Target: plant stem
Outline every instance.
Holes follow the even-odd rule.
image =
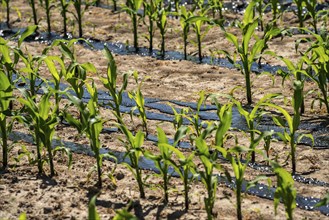
[[[149,52],[152,53],[153,49],[153,22],[151,18],[149,16],[149,35],[150,33],[149,38]]]
[[[137,15],[135,14],[133,14],[133,28],[134,40],[134,44],[135,52],[138,52],[138,40],[137,25]]]
[[[37,145],[37,158],[38,168],[38,172],[40,175],[43,171],[42,166],[41,151],[41,146],[40,137],[39,130],[39,126],[37,126],[33,129],[35,129],[36,147]]]
[[[101,168],[101,159],[98,151],[95,152],[96,155],[97,165],[98,181],[98,185],[101,189],[102,185],[102,181],[101,177],[102,173]]]
[[[165,56],[165,38],[164,33],[160,35],[163,35],[161,36],[162,38],[161,48],[161,52],[163,59]]]
[[[35,1],[33,0],[31,0],[31,4],[33,16],[35,26],[36,25],[38,25],[37,18],[37,16],[35,6]]]
[[[0,119],[0,124],[2,139],[3,156],[3,171],[8,165],[8,149],[7,136],[6,121],[6,117],[5,115],[1,121]]]
[[[185,169],[184,172],[184,189],[185,205],[185,212],[187,212],[189,208],[189,201],[188,194],[189,190],[188,185],[188,169]]]
[[[202,60],[202,52],[201,49],[202,51],[201,42],[201,35],[199,34],[197,34],[198,48],[199,61],[201,64]]]
[[[251,121],[250,126],[250,144],[252,145],[249,145],[253,148],[254,148],[254,147],[255,135],[253,121]],[[251,154],[251,163],[255,163],[255,149],[252,149],[253,150]]]
[[[250,75],[250,71],[249,71],[248,67],[245,67],[245,77],[246,85],[247,95],[247,99],[248,105],[251,105],[252,104],[251,89]]]
[[[50,175],[52,178],[55,174],[55,173],[53,161],[52,151],[51,144],[50,140],[47,138],[47,146],[49,161],[51,174]]]
[[[79,38],[82,38],[83,33],[82,28],[82,22],[81,7],[81,1],[78,7],[77,14],[78,19],[79,33]]]
[[[242,220],[242,216],[241,203],[241,191],[242,185],[241,181],[238,181],[237,179],[236,188],[236,199],[237,205],[236,203],[237,207],[237,218],[238,220]]]
[[[168,166],[166,163],[164,166],[164,170],[165,172],[163,177],[164,183],[164,204],[167,204],[169,200],[168,189]]]
[[[113,10],[116,11],[117,11],[117,1],[115,0],[113,0]]]
[[[66,18],[67,5],[65,5],[65,0],[63,3],[63,0],[61,0],[62,11],[63,21],[63,31],[64,37],[67,37],[67,16]]]
[[[145,194],[143,184],[141,178],[141,171],[138,166],[136,167],[135,168],[136,172],[136,176],[138,184],[138,185],[140,192],[140,198],[145,198]]]
[[[55,103],[56,107],[55,105],[56,109],[56,113],[58,117],[60,113],[59,109],[59,106],[60,98],[58,93],[55,93]],[[59,91],[59,82],[55,84],[55,90],[58,91]]]
[[[187,34],[187,32],[186,34],[184,30],[184,38],[183,36],[184,40],[184,59],[187,60],[187,36],[188,38]]]
[[[206,204],[207,218],[208,220],[212,220],[213,219],[213,215],[212,210],[214,205],[213,194],[213,190],[211,178],[213,177],[211,175],[207,175],[207,188],[208,198],[205,198],[206,201],[205,206]]]
[[[9,4],[9,0],[6,0],[6,4],[7,8],[6,7],[7,17],[7,21],[6,22],[9,29],[10,26],[10,11]]]
[[[47,0],[45,1],[46,7],[46,12],[47,22],[48,34],[50,37],[51,33],[51,28],[50,15],[50,11],[49,0]]]
[[[295,174],[296,172],[296,163],[295,148],[294,135],[294,131],[290,136],[291,140],[290,142],[292,162],[292,174]]]

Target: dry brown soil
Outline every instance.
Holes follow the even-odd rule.
[[[190,194],[191,206],[188,212],[184,213],[183,187],[181,181],[175,177],[170,180],[170,194],[169,203],[164,207],[161,187],[161,179],[148,171],[143,171],[143,175],[147,176],[146,199],[140,199],[137,184],[133,176],[124,165],[107,161],[103,163],[103,187],[100,191],[96,186],[96,173],[91,171],[95,163],[94,158],[83,154],[73,153],[73,166],[68,170],[66,156],[58,153],[55,158],[55,166],[57,175],[52,178],[48,177],[49,171],[45,163],[45,175],[37,175],[37,164],[29,164],[25,157],[17,162],[13,160],[22,152],[22,145],[35,154],[35,146],[28,142],[26,136],[19,134],[10,155],[10,166],[6,172],[0,173],[0,219],[17,219],[21,213],[26,213],[29,219],[86,219],[88,212],[88,202],[93,195],[100,193],[97,199],[97,209],[102,219],[112,219],[117,209],[126,208],[140,219],[206,219],[203,199],[206,194],[204,187],[200,182],[193,183]],[[120,84],[122,74],[129,71],[138,70],[140,79],[145,79],[142,89],[144,96],[169,100],[196,102],[200,90],[210,93],[228,94],[235,86],[244,86],[244,77],[238,70],[180,60],[163,60],[135,55],[114,55],[118,68]],[[131,21],[125,13],[114,13],[110,10],[91,7],[85,12],[84,23],[84,36],[104,40],[132,43]],[[297,150],[297,173],[324,181],[329,182],[328,162],[329,158],[329,150],[315,150],[308,146],[298,145]],[[244,219],[285,219],[284,205],[279,205],[277,216],[275,215],[273,201],[245,194],[242,205]],[[274,76],[275,85],[269,76],[252,74],[254,103],[266,94],[280,92],[289,99],[292,92],[292,81],[287,80],[283,87],[280,76]],[[236,219],[234,191],[225,186],[219,185],[214,212],[217,219]],[[26,0],[11,0],[11,23],[12,27],[25,27],[32,24],[31,10]],[[232,45],[225,39],[223,31],[216,27],[210,30],[203,42],[203,53],[210,56],[210,52],[222,49],[232,51]],[[269,49],[295,62],[300,58],[294,49],[294,41],[304,36],[296,35],[291,37],[273,39],[270,43]],[[87,49],[76,44],[77,59],[81,62],[89,61],[95,65],[99,75],[105,76],[107,63],[101,51]],[[182,51],[179,22],[174,19],[169,19],[166,43],[166,50]],[[78,144],[88,150],[88,139],[79,135],[75,129],[60,124],[56,130],[56,137]],[[321,198],[328,192],[328,187],[319,187],[298,183],[294,183],[299,195]],[[288,155],[289,147],[280,142],[273,144],[271,158],[278,158],[279,163],[289,170],[291,169],[290,161],[285,161]],[[124,152],[124,148],[118,138],[121,134],[101,134],[102,148]],[[315,118],[319,116],[326,116],[324,108],[320,108],[317,102],[312,110],[311,103],[317,95],[313,93],[306,96],[306,113],[302,119]],[[294,215],[295,219],[323,219],[328,218],[317,211],[307,211],[296,208]],[[157,121],[149,121],[149,131],[156,136],[156,126],[161,126],[169,136],[173,135],[173,126],[169,123]],[[23,43],[23,47],[33,55],[40,55],[42,50],[46,45],[35,42]],[[61,33],[62,27],[61,17],[57,9],[52,12],[52,29]],[[279,24],[286,27],[296,26],[297,22],[291,13],[285,13]],[[38,14],[40,18],[40,31],[46,31],[45,12],[38,6]],[[109,121],[105,126],[113,126],[110,122],[114,117],[110,110],[101,109],[102,116]],[[132,129],[138,129],[140,122],[136,117],[132,124],[128,115],[124,118]],[[246,179],[251,180],[257,175],[263,173],[247,168]],[[242,102],[246,103],[244,91],[238,89],[233,95]],[[28,134],[29,130],[21,124],[15,124],[14,131]],[[264,62],[275,65],[282,64],[278,59],[267,56]],[[76,35],[77,26],[71,15],[69,31]],[[145,141],[144,148],[157,152],[157,147],[151,142]],[[248,139],[240,133],[233,131],[231,132],[238,135],[240,144],[247,143]],[[242,18],[240,14],[227,13],[226,18],[230,20]],[[197,54],[197,49],[191,42],[188,47],[188,54]],[[312,82],[306,82],[305,93],[316,88]],[[273,102],[291,110],[282,98]],[[156,31],[154,48],[159,48],[160,36]],[[88,74],[94,79],[100,89],[104,89],[96,75]],[[127,90],[134,90],[136,86],[131,77]],[[140,36],[146,33],[145,25],[139,24]],[[51,77],[43,66],[39,74],[47,77]],[[140,37],[140,46],[149,46],[145,38]],[[264,164],[264,159],[258,155],[257,161]],[[0,18],[4,20],[5,12],[2,8]],[[222,162],[223,167],[230,170],[228,163]],[[227,147],[233,146],[233,140],[228,140]],[[15,8],[19,10],[22,17],[18,18]],[[190,40],[195,40],[194,34],[191,30]],[[301,50],[307,48],[308,44],[302,44]],[[230,28],[235,33],[239,32],[234,28]],[[14,40],[9,43],[15,46]],[[225,103],[223,98],[219,101]],[[275,178],[271,178],[275,184]]]

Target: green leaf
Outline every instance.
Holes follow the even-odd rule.
[[[329,194],[327,194],[320,202],[315,205],[315,207],[319,207],[324,206],[329,204]]]
[[[210,19],[208,17],[204,16],[194,16],[189,18],[184,22],[189,23],[196,23],[198,21],[203,21],[210,22]]]
[[[132,214],[127,211],[127,209],[119,209],[121,210],[117,210],[116,213],[118,213],[114,216],[113,220],[138,220],[138,218]]]
[[[138,148],[142,146],[144,142],[144,136],[145,136],[143,132],[139,130],[136,135],[134,141],[134,145],[135,147],[133,148]]]
[[[253,22],[254,16],[254,9],[256,2],[257,1],[251,1],[248,5],[244,13],[243,24],[245,27],[248,24]]]
[[[12,62],[10,56],[10,52],[9,47],[5,44],[8,42],[4,42],[4,44],[0,44],[0,53],[2,56],[3,61],[2,62],[11,64]]]
[[[85,70],[89,72],[96,73],[97,71],[95,67],[92,63],[88,62],[86,63],[81,64],[81,65]]]
[[[205,141],[205,140],[200,137],[196,139],[196,146],[200,153],[200,155],[205,155],[203,156],[209,157],[210,155],[208,147]]]
[[[174,138],[174,144],[172,145],[176,146],[181,139],[186,136],[187,131],[188,133],[189,128],[185,126],[181,126],[176,132]]]
[[[59,41],[60,49],[63,55],[68,58],[72,61],[74,60],[74,56],[72,51],[70,50],[68,46],[67,47],[63,41],[60,41],[60,43]]]
[[[49,117],[51,104],[49,100],[50,96],[51,93],[46,93],[48,94],[43,95],[41,98],[39,105],[39,114],[42,119],[45,120]]]
[[[292,134],[294,130],[293,127],[293,122],[291,117],[287,111],[281,107],[271,103],[264,103],[261,105],[265,105],[276,109],[281,113],[283,114],[285,118],[289,128],[289,129]],[[279,121],[281,125],[283,124],[282,121]],[[282,127],[284,127],[283,125]]]
[[[234,35],[230,33],[226,32],[225,35],[228,40],[233,43],[236,49],[240,48],[239,47],[238,42],[238,38]],[[228,53],[229,52],[225,53],[228,54]],[[225,50],[224,52],[226,52]]]
[[[96,199],[98,195],[94,195],[96,196],[93,196],[89,203],[88,210],[88,220],[100,220],[100,218],[96,209]]]
[[[20,220],[26,220],[27,218],[25,211],[24,213],[20,214],[19,219]]]
[[[165,133],[161,127],[157,127],[158,141],[159,145],[161,143],[168,143],[168,140]]]
[[[222,147],[222,146],[224,142],[224,138],[226,133],[229,129],[231,125],[232,119],[232,105],[230,104],[226,105],[224,105],[221,109],[220,114],[219,112],[220,123],[217,129],[215,138],[215,142],[216,146]]]
[[[245,29],[246,31],[243,37],[243,53],[244,55],[248,54],[249,43],[251,38],[253,35],[256,28],[257,26],[258,28],[258,20],[256,19],[253,23],[249,23],[244,27],[244,31]]]
[[[27,28],[22,34],[18,40],[18,47],[20,47],[22,43],[25,39],[31,35],[36,31],[37,27],[38,26],[34,25],[32,26],[28,26]]]

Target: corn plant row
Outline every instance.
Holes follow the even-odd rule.
[[[138,27],[140,19],[148,27],[149,52],[153,51],[153,37],[157,26],[161,36],[161,48],[160,53],[162,57],[165,57],[165,35],[168,27],[167,26],[169,16],[177,17],[180,21],[184,45],[184,57],[187,58],[188,31],[193,30],[196,34],[199,61],[202,62],[202,43],[203,39],[211,28],[218,26],[223,30],[228,41],[232,43],[235,49],[233,54],[221,49],[212,49],[212,54],[224,54],[234,66],[240,69],[245,78],[246,97],[249,105],[252,105],[251,76],[251,68],[253,63],[258,60],[259,65],[261,68],[261,58],[263,54],[272,53],[268,50],[268,44],[272,38],[280,36],[282,37],[287,30],[278,27],[277,22],[282,16],[283,11],[279,10],[279,1],[272,1],[267,5],[261,0],[253,0],[245,10],[244,17],[242,22],[235,22],[241,31],[242,38],[242,42],[238,42],[238,37],[226,29],[223,24],[223,1],[210,1],[207,5],[203,0],[195,1],[191,8],[184,5],[180,5],[176,1],[174,13],[171,10],[171,3],[167,8],[162,0],[152,0],[148,1],[138,0],[130,0],[121,8],[131,17],[133,30],[134,47],[136,52],[139,50],[138,43]],[[328,10],[317,10],[317,1],[313,0],[303,1],[297,0],[293,2],[296,7],[296,15],[299,20],[299,27],[303,28],[305,19],[311,17],[311,25],[315,32],[311,32],[317,40],[314,45],[318,47],[321,42],[326,42],[327,38],[324,33],[319,35],[318,25],[319,21],[323,21],[324,28],[327,21],[322,19],[328,14]],[[79,0],[75,1],[61,1],[61,14],[63,15],[64,27],[64,36],[67,36],[66,21],[66,13],[71,12],[77,21],[79,29],[79,38],[83,36],[82,26],[84,12],[92,5],[99,5],[99,1],[88,1],[84,2]],[[321,94],[318,100],[326,106],[329,113],[329,107],[327,95],[327,89],[322,79],[318,76],[322,74],[318,66],[314,66],[315,73],[308,77],[313,78],[319,86]],[[50,18],[51,10],[56,8],[57,4],[53,1],[49,0],[40,1],[41,5],[45,10],[47,17],[48,34],[51,35]],[[321,50],[320,55],[312,55],[310,50],[303,54],[302,64],[307,62],[309,66],[317,60],[326,50]],[[273,18],[264,28],[262,15],[270,4]],[[34,0],[30,0],[30,4],[32,8],[35,26],[38,22]],[[220,18],[210,18],[209,11],[219,10]],[[260,26],[264,33],[261,38],[256,36],[256,30]],[[73,12],[68,11],[69,4],[73,4],[75,11]],[[7,0],[5,5],[9,11],[9,0]],[[255,41],[254,45],[249,45],[253,37]],[[144,7],[143,13],[139,13],[142,6]],[[302,114],[304,110],[304,104],[301,105]],[[300,29],[304,32],[310,32],[306,29]],[[320,47],[327,48],[327,44]],[[6,22],[9,24],[9,17]],[[306,8],[306,13],[302,10]],[[299,76],[296,80],[301,80]],[[235,58],[239,57],[240,61]]]
[[[257,132],[252,125],[255,117],[260,117],[267,113],[266,109],[278,110],[285,117],[272,116],[274,122],[281,126],[288,124],[290,132],[281,134],[291,146],[290,153],[292,160],[292,173],[296,173],[296,163],[295,154],[297,142],[294,135],[300,122],[299,114],[301,103],[302,82],[296,79],[294,83],[294,92],[293,99],[294,117],[290,116],[287,111],[271,102],[273,98],[278,98],[280,94],[268,94],[256,104],[252,112],[248,113],[237,100],[230,96],[227,104],[219,104],[215,95],[209,97],[217,106],[218,122],[206,122],[206,127],[200,123],[199,112],[207,97],[204,92],[200,92],[200,97],[197,103],[197,110],[194,114],[176,113],[174,124],[175,131],[174,143],[170,144],[163,130],[158,126],[158,147],[160,151],[159,155],[144,149],[143,144],[148,131],[145,116],[144,98],[141,89],[142,84],[138,82],[138,72],[133,73],[137,84],[137,90],[130,92],[130,96],[136,103],[137,110],[144,129],[133,134],[128,128],[121,115],[118,111],[122,97],[122,92],[126,90],[127,75],[123,75],[124,81],[122,88],[118,92],[116,65],[111,52],[105,48],[104,52],[109,62],[106,78],[102,78],[105,87],[113,94],[114,102],[111,107],[117,120],[116,126],[121,130],[126,138],[121,140],[126,149],[125,157],[129,158],[128,168],[133,173],[138,184],[141,199],[145,197],[145,185],[142,171],[139,164],[140,158],[144,156],[154,161],[163,178],[164,185],[163,190],[165,203],[169,201],[168,187],[170,179],[168,172],[169,167],[173,167],[180,176],[184,184],[185,196],[185,209],[188,210],[189,204],[188,195],[192,173],[204,184],[207,194],[204,201],[208,219],[213,219],[213,208],[216,201],[216,193],[218,180],[214,173],[218,171],[224,173],[229,181],[233,179],[230,173],[222,167],[218,160],[220,154],[230,162],[234,172],[237,213],[238,219],[242,219],[241,196],[245,170],[248,163],[241,163],[240,159],[243,154],[247,161],[252,160],[254,153],[262,154],[257,148],[261,140],[272,135],[267,132]],[[32,26],[25,31],[21,36],[16,47],[9,46],[5,40],[1,38],[1,80],[1,130],[3,157],[3,168],[6,169],[8,162],[8,135],[11,131],[13,121],[17,120],[32,128],[32,133],[37,149],[36,161],[39,173],[43,173],[44,162],[50,163],[50,176],[56,175],[53,158],[56,151],[66,149],[60,148],[55,148],[51,145],[56,126],[61,116],[81,134],[85,134],[89,140],[91,149],[95,156],[99,187],[102,187],[102,163],[103,157],[116,158],[111,154],[100,154],[100,135],[105,119],[100,116],[97,92],[96,86],[92,80],[85,77],[88,72],[97,73],[96,69],[92,63],[79,63],[75,55],[74,44],[77,40],[58,40],[44,50],[40,56],[32,56],[23,52],[20,48],[23,40],[35,31],[38,27]],[[293,210],[296,206],[296,192],[293,186],[293,180],[288,172],[263,155],[273,167],[278,179],[278,183],[275,195],[275,208],[280,200],[285,204],[287,219],[291,219]],[[229,130],[231,126],[233,105],[237,106],[241,114],[245,116],[249,126],[250,144],[246,146],[239,145],[237,138],[234,146],[225,146],[227,138],[231,136]],[[18,74],[21,80],[29,81],[30,90],[20,89],[21,97],[17,99],[23,107],[17,110],[13,108],[15,82],[12,78],[13,73]],[[48,85],[49,81],[45,79],[42,88],[36,84],[37,78],[43,79],[38,75],[40,67],[44,65],[50,70],[54,87]],[[188,138],[196,150],[186,157],[177,147],[183,138]],[[73,88],[71,93],[59,90],[59,83],[64,80]],[[64,94],[68,97],[70,104],[61,109],[59,104]],[[57,47],[63,52],[61,56],[50,55],[52,47]],[[83,102],[84,90],[85,86],[91,98],[87,103]],[[79,112],[79,116],[72,115],[68,109],[72,104]],[[181,124],[183,117],[190,121],[190,126]],[[44,92],[40,97],[36,96],[41,88]],[[214,134],[214,139],[210,145],[208,139]],[[200,161],[201,166],[195,166],[196,158]],[[19,61],[24,64],[24,68],[18,68]],[[173,155],[179,157],[178,161],[173,159]],[[51,97],[57,101],[51,102]],[[47,154],[42,153],[45,149]]]

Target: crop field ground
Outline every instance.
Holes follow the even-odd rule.
[[[6,5],[4,0],[0,12],[0,124],[8,129],[8,164],[5,165],[4,153],[5,149],[3,128],[0,127],[0,144],[0,219],[154,219],[329,219],[329,129],[328,112],[323,95],[328,93],[329,68],[328,1],[316,1],[324,8],[317,24],[319,35],[314,34],[311,17],[303,17],[304,29],[298,29],[300,25],[296,10],[296,1],[279,1],[282,10],[277,16],[277,26],[273,26],[273,11],[269,5],[260,20],[256,7],[262,0],[250,2],[218,1],[228,8],[221,17],[198,1],[201,6],[193,10],[196,3],[183,4],[194,18],[184,23],[191,25],[187,36],[186,59],[184,59],[184,41],[182,35],[182,12],[177,14],[165,11],[166,20],[159,20],[161,9],[157,11],[154,19],[165,22],[165,55],[161,55],[162,35],[154,20],[153,51],[149,52],[149,17],[141,18],[145,7],[141,5],[137,13],[138,52],[134,46],[133,22],[124,1],[117,1],[118,9],[114,11],[112,1],[101,0],[99,6],[83,4],[82,37],[78,41],[79,29],[72,0],[67,9],[67,38],[63,37],[63,19],[59,1],[49,1],[53,6],[50,11],[51,34],[47,35],[47,15],[44,1],[35,1],[38,29],[34,25],[30,0],[10,0],[9,28],[6,22]],[[260,21],[277,31],[263,45],[265,50],[256,52],[250,74],[252,102],[246,95],[246,70],[242,74],[239,54],[243,53],[243,38],[250,48],[265,38],[260,26]],[[189,207],[186,211],[184,179],[177,174],[187,169]],[[240,47],[236,57],[238,67],[230,64],[228,57],[234,58],[236,38]],[[117,112],[115,98],[104,84],[112,88],[117,96],[123,98]],[[256,24],[249,43],[246,38],[247,31],[242,29]],[[200,23],[202,53],[199,58],[197,28]],[[54,89],[56,73],[61,75],[58,89]],[[140,174],[145,195],[142,195],[137,176]],[[296,164],[294,172],[291,147],[295,147],[294,153]],[[107,77],[111,74],[116,79],[111,87]],[[102,155],[98,160],[102,174],[98,177],[97,156]],[[258,68],[257,58],[261,53],[262,68]],[[33,76],[37,78],[35,87],[31,87]],[[55,105],[56,97],[59,93],[58,112]],[[301,93],[305,109],[301,114]],[[18,39],[33,29],[23,41]],[[135,167],[132,161],[135,156],[139,163]],[[239,198],[241,202],[240,215],[237,211]],[[324,73],[324,82],[320,83],[320,73]],[[50,154],[53,158],[54,174],[52,172]],[[41,152],[38,159],[38,139]],[[239,196],[239,179],[242,192]],[[314,207],[321,199],[322,205]],[[134,4],[139,0],[128,0]],[[254,163],[251,155],[255,152]],[[237,2],[238,8],[232,7]],[[7,79],[10,72],[12,79]]]

